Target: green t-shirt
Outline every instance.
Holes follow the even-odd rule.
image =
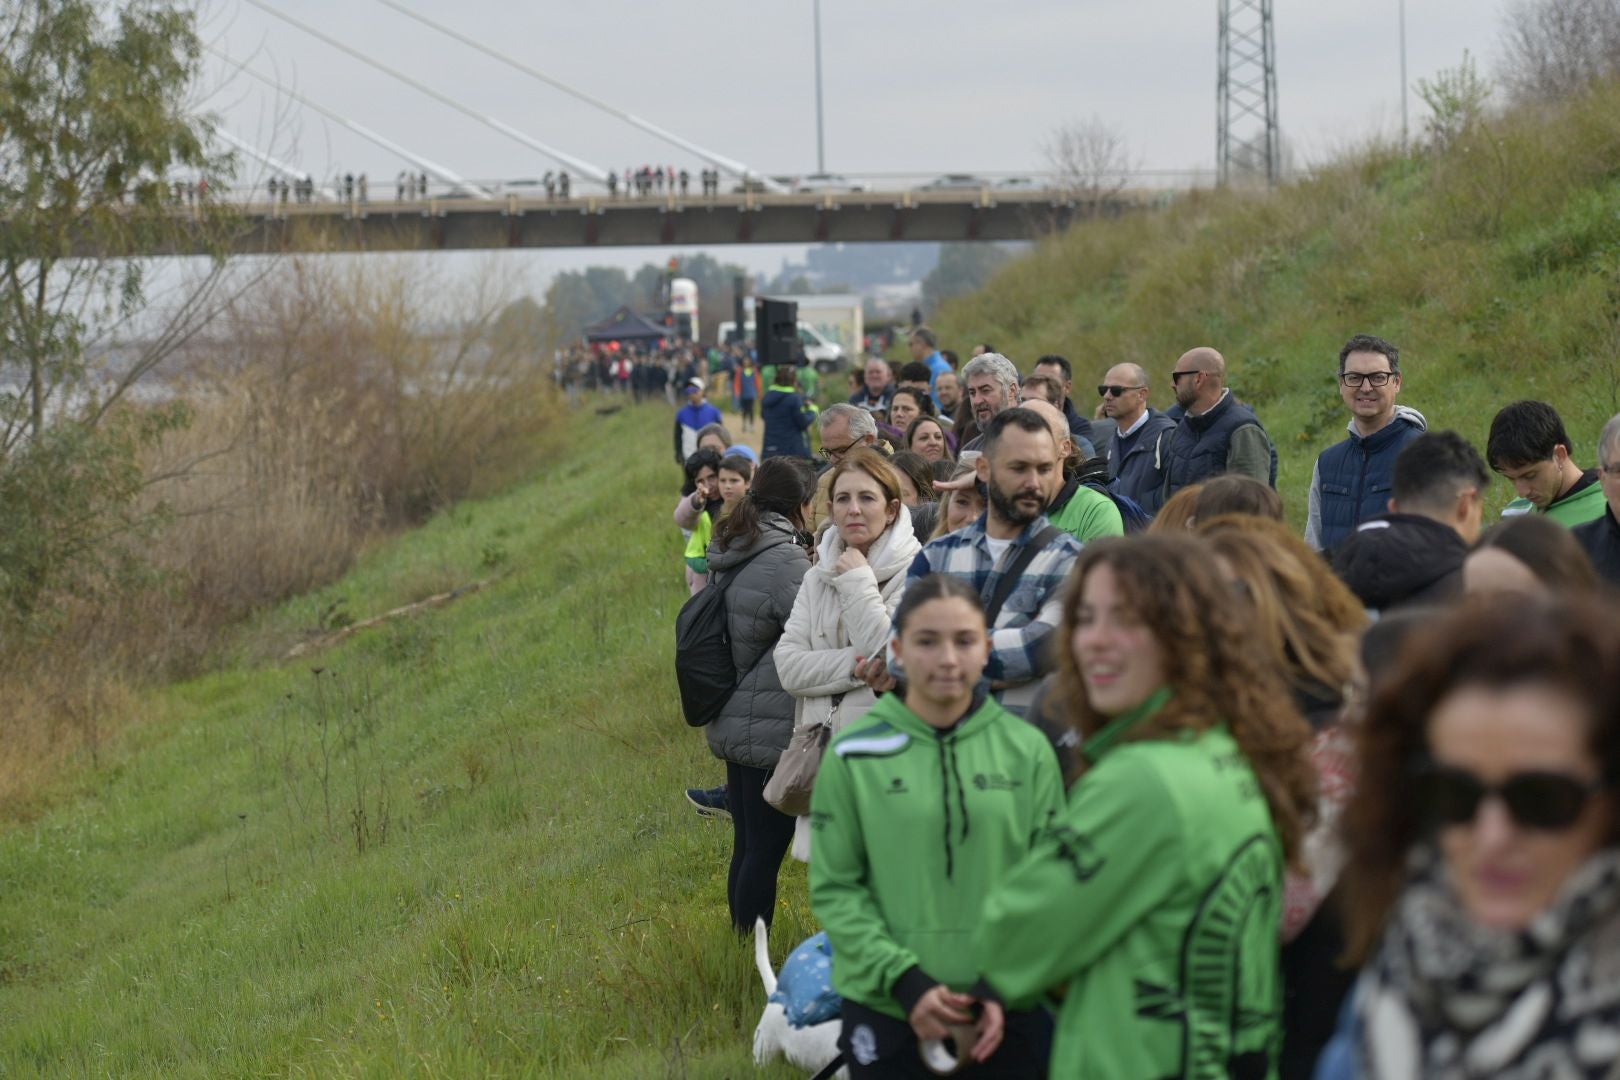
[[[1582,478],[1571,492],[1550,504],[1546,509],[1539,512],[1569,528],[1601,518],[1607,510],[1607,504],[1601,484],[1597,482],[1598,470],[1593,469],[1585,471]],[[1520,498],[1513,501],[1503,511],[1502,517],[1510,517],[1535,511],[1533,504],[1527,499]]]
[[[1081,484],[1076,489],[1072,497],[1059,511],[1047,513],[1051,524],[1084,542],[1105,537],[1124,536],[1123,518],[1113,500],[1103,493]]]
[[[713,523],[710,513],[705,510],[700,513],[685,550],[685,562],[696,573],[705,575],[708,571],[706,553],[712,537]]]

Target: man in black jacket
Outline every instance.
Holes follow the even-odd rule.
[[[1600,578],[1611,585],[1620,585],[1620,414],[1607,421],[1600,435],[1598,453],[1600,479],[1607,506],[1601,517],[1573,528],[1572,534],[1583,546]]]
[[[1395,459],[1389,512],[1362,523],[1336,550],[1333,569],[1370,611],[1383,612],[1408,605],[1440,603],[1461,593],[1463,561],[1481,529],[1484,493],[1490,473],[1477,451],[1455,431],[1428,432],[1412,440]]]

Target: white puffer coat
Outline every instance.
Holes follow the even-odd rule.
[[[820,541],[817,562],[806,574],[774,656],[782,687],[796,698],[795,727],[832,720],[835,735],[871,708],[876,699],[865,683],[852,677],[857,657],[882,656],[890,637],[893,613],[899,605],[908,569],[921,549],[911,527],[908,510],[902,506],[900,516],[874,543],[867,553],[868,565],[838,574],[834,567],[846,549],[836,528],[829,528]],[[808,859],[808,832],[801,819],[792,852],[801,859]],[[835,695],[844,695],[833,717]]]

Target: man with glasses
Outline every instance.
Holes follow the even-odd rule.
[[[1317,459],[1310,486],[1305,541],[1316,550],[1333,552],[1362,522],[1386,513],[1391,494],[1395,461],[1403,448],[1426,431],[1426,420],[1418,411],[1396,404],[1402,382],[1398,348],[1386,340],[1367,334],[1356,334],[1340,350],[1338,368],[1339,393],[1350,413],[1347,438],[1323,451]]]
[[[1559,414],[1548,404],[1537,401],[1519,401],[1502,408],[1492,421],[1485,456],[1491,468],[1511,481],[1519,497],[1502,510],[1504,517],[1533,512],[1544,514],[1570,528],[1601,518],[1606,512],[1606,500],[1599,482],[1599,469],[1582,470],[1573,457],[1573,446]]]
[[[1606,422],[1600,436],[1598,456],[1601,488],[1605,497],[1605,511],[1600,517],[1574,528],[1571,533],[1582,544],[1599,576],[1611,585],[1620,585],[1620,414]]]
[[[1163,501],[1185,487],[1227,472],[1243,474],[1275,488],[1277,471],[1277,451],[1252,409],[1236,400],[1226,386],[1225,358],[1212,347],[1198,347],[1180,356],[1171,372],[1174,394],[1185,415],[1165,444]]]
[[[1103,414],[1115,424],[1115,433],[1101,449],[1107,459],[1113,489],[1119,494],[1131,498],[1150,513],[1156,511],[1161,501],[1164,484],[1165,447],[1177,424],[1175,420],[1148,406],[1149,380],[1146,370],[1133,363],[1121,363],[1110,368],[1098,390]]]
[[[880,440],[877,426],[872,413],[856,405],[836,403],[821,411],[818,422],[821,446],[819,454],[824,462],[813,506],[813,522],[810,530],[818,532],[829,511],[831,477],[833,470],[853,450],[859,447],[873,447],[887,455],[892,454],[892,447]]]

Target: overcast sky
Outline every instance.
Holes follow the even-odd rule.
[[[835,172],[1033,171],[1042,167],[1042,145],[1058,125],[1095,114],[1120,129],[1145,168],[1214,168],[1216,0],[821,0],[827,168]],[[640,117],[768,173],[806,174],[816,163],[812,0],[707,0],[654,4],[641,0],[593,0],[588,4],[525,0],[401,0],[412,8]],[[606,168],[655,162],[700,168],[698,160],[372,0],[277,0],[274,7],[555,147]],[[537,177],[557,164],[241,0],[213,0],[203,30],[215,45],[310,98],[470,178]],[[1400,131],[1399,0],[1276,0],[1275,28],[1281,125],[1303,160],[1316,160],[1376,132]],[[362,170],[388,190],[404,161],[210,60],[217,88],[207,101],[231,132],[319,175]],[[1491,0],[1407,0],[1409,81],[1456,64],[1468,48],[1487,68],[1495,55],[1501,5]],[[723,256],[775,269],[782,252],[733,248]],[[606,259],[594,253],[540,256],[538,270]],[[1412,126],[1419,129],[1423,108],[1412,96]],[[638,250],[622,256],[638,264],[654,255]]]

